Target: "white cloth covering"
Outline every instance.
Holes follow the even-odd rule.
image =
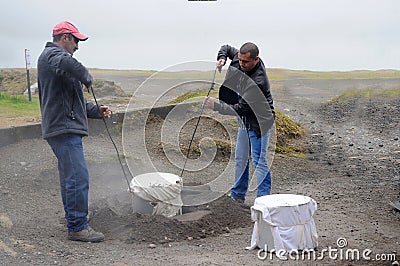
[[[181,213],[182,205],[183,205],[180,194],[183,186],[182,180],[179,176],[169,173],[153,172],[136,176],[131,180],[130,187],[135,195],[153,206],[152,211],[152,215],[162,215],[167,217],[171,217]],[[140,201],[136,204],[142,204]]]
[[[253,249],[257,247],[270,252],[274,251],[277,255],[300,250],[314,250],[318,245],[318,237],[313,217],[314,214],[317,209],[317,203],[311,198],[306,196],[289,194],[274,194],[256,198],[254,204],[251,208],[251,219],[255,222],[251,240],[251,246],[246,249]]]

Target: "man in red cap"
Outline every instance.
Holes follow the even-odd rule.
[[[98,106],[85,100],[83,92],[83,85],[87,88],[92,86],[93,78],[85,67],[72,56],[77,49],[79,41],[84,41],[89,38],[69,22],[63,21],[55,26],[53,30],[53,42],[48,42],[38,60],[37,68],[38,76],[38,86],[41,112],[42,116],[42,130],[43,138],[47,140],[58,160],[58,167],[61,191],[68,231],[68,239],[77,241],[92,242],[99,242],[104,240],[104,235],[93,230],[88,224],[88,205],[89,177],[82,144],[82,137],[88,135],[88,125],[87,118],[110,117],[110,111],[108,106]]]

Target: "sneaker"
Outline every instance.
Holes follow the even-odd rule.
[[[244,199],[242,199],[234,197],[230,194],[228,194],[228,197],[235,201],[240,203],[244,203]]]
[[[104,236],[102,233],[94,231],[89,225],[88,227],[80,231],[75,232],[73,231],[68,232],[68,239],[74,241],[93,242],[99,242],[103,241],[105,237]]]

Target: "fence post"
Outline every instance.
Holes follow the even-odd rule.
[[[26,64],[27,78],[27,84],[29,99],[29,101],[33,101],[32,100],[30,85],[30,80],[29,69],[31,68],[30,63],[30,54],[28,49],[25,49],[25,60]]]

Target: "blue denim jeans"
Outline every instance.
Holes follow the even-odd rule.
[[[49,138],[47,140],[58,160],[58,167],[60,182],[61,194],[64,207],[68,231],[79,231],[85,229],[88,225],[87,217],[88,209],[89,177],[82,144],[82,136],[75,134],[64,134]]]
[[[238,132],[235,156],[235,182],[231,190],[231,196],[232,198],[244,201],[248,189],[249,179],[249,171],[250,153],[257,178],[258,191],[257,189],[257,197],[268,195],[270,194],[271,186],[271,176],[267,161],[267,153],[270,131],[269,129],[264,135],[257,139],[256,131],[239,128]]]

